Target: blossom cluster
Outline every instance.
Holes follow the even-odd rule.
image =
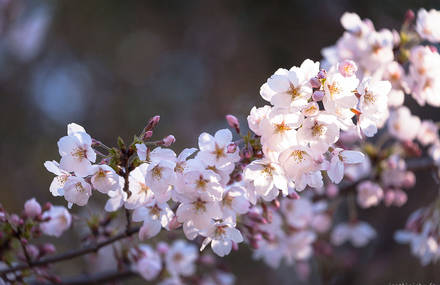
[[[358,219],[357,210],[380,205],[402,207],[408,200],[407,190],[415,186],[415,175],[408,159],[419,158],[426,152],[437,171],[440,166],[440,141],[438,124],[430,120],[422,120],[403,105],[408,93],[420,105],[440,106],[440,56],[436,48],[423,42],[440,43],[440,11],[420,9],[414,24],[414,14],[408,13],[400,33],[385,29],[376,32],[371,20],[362,20],[355,13],[345,13],[340,20],[346,31],[334,46],[323,49],[324,64],[307,59],[299,66],[277,69],[260,88],[260,96],[269,103],[262,107],[253,107],[247,119],[250,132],[243,136],[238,119],[231,115],[225,117],[238,138],[228,129],[220,129],[213,135],[205,132],[199,135],[197,148],[185,148],[178,154],[169,147],[176,141],[172,134],[156,142],[151,139],[160,117],[154,116],[139,135],[128,145],[119,137],[117,147],[110,147],[90,136],[82,126],[72,123],[67,126],[67,135],[58,140],[59,161],[46,161],[43,166],[55,176],[49,188],[51,195],[65,198],[68,208],[88,206],[91,196],[99,192],[108,198],[103,209],[111,215],[102,221],[87,221],[92,234],[87,237],[96,242],[102,238],[116,236],[107,226],[114,218],[111,213],[119,211],[125,213],[126,229],[120,236],[127,239],[134,231],[141,243],[129,243],[122,260],[145,279],[163,284],[233,284],[235,277],[220,268],[210,253],[198,253],[209,246],[216,255],[222,257],[237,249],[239,243],[247,243],[254,249],[253,256],[276,268],[282,263],[295,264],[299,275],[306,275],[310,270],[307,262],[315,253],[330,257],[335,247],[347,244],[357,247],[367,246],[378,234],[369,223]],[[440,256],[440,208],[438,199],[430,205],[418,210],[411,215],[404,230],[397,232],[395,238],[398,242],[410,244],[413,254],[419,257],[424,265],[437,261]],[[35,238],[41,233],[58,237],[71,226],[72,216],[63,206],[42,206],[34,199],[26,202],[22,217],[0,213],[9,234],[4,239],[20,239],[20,231],[30,230]],[[173,243],[156,242],[168,232],[181,228],[187,240],[172,238]],[[29,252],[37,255],[30,260],[38,259],[41,250],[29,247]],[[19,260],[25,262],[29,254],[25,249]],[[195,265],[210,269],[200,275]],[[378,139],[371,144],[365,140],[378,134]]]

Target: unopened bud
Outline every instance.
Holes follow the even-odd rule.
[[[274,199],[272,202],[272,205],[277,209],[281,208],[280,207],[280,203],[278,199]]]
[[[325,79],[327,77],[327,73],[326,70],[322,69],[318,72],[317,77],[319,79]]]
[[[400,207],[404,205],[407,201],[407,194],[403,191],[399,189],[398,188],[395,192],[394,203],[397,207]]]
[[[169,221],[168,227],[170,230],[174,230],[180,227],[181,225],[178,221],[176,216],[174,216],[170,222]]]
[[[159,242],[156,248],[157,248],[158,253],[162,255],[165,255],[169,250],[169,245],[165,242]]]
[[[34,218],[41,214],[42,210],[40,204],[35,200],[37,199],[33,198],[29,200],[24,204],[24,210],[27,217]]]
[[[287,197],[291,199],[296,200],[300,199],[300,197],[296,191],[294,191],[287,196]]]
[[[313,89],[314,88],[320,88],[321,86],[321,81],[316,77],[314,77],[310,79],[310,83]]]
[[[325,94],[324,91],[320,90],[315,90],[317,91],[314,91],[312,95],[312,99],[315,101],[320,101],[324,98]]]
[[[384,199],[384,203],[387,207],[393,204],[395,199],[395,192],[393,190],[389,190],[385,192]]]
[[[43,211],[46,211],[51,209],[52,205],[50,202],[47,202],[43,207]]]
[[[205,254],[207,255],[202,255],[199,260],[201,264],[207,265],[211,265],[215,264],[216,261],[215,260],[213,256],[211,255]]]
[[[237,149],[237,145],[234,143],[230,143],[227,147],[227,152],[230,153],[235,153]]]
[[[407,188],[411,188],[415,185],[416,179],[414,172],[409,171],[405,173],[403,181],[403,187]]]
[[[160,121],[160,117],[161,116],[157,115],[153,117],[152,117],[149,121],[147,125],[144,130],[146,132],[151,130],[155,128],[159,122]]]
[[[20,217],[18,215],[14,214],[12,214],[10,218],[10,223],[17,226],[18,225],[20,224]]]
[[[234,242],[232,242],[232,248],[234,251],[238,251],[238,244]]]
[[[405,14],[405,18],[404,20],[405,24],[409,24],[413,22],[415,18],[415,12],[410,9],[408,9]]]
[[[42,254],[52,254],[56,252],[56,248],[53,244],[49,243],[45,243],[47,244],[43,244],[41,248]]]
[[[437,47],[432,45],[429,45],[430,50],[434,53],[437,53],[438,51]]]
[[[226,119],[229,126],[235,129],[238,134],[240,133],[240,125],[238,119],[234,116],[230,114],[228,114],[227,116],[226,114]]]
[[[326,190],[326,193],[329,198],[333,198],[337,196],[339,192],[339,189],[337,185],[333,184],[329,184]]]
[[[143,137],[143,140],[147,140],[152,137],[153,133],[153,131],[149,130],[150,131],[146,131]]]
[[[173,135],[169,135],[162,140],[164,146],[168,147],[172,145],[176,140],[174,136]]]
[[[26,246],[26,250],[29,255],[32,258],[30,259],[35,259],[39,256],[40,252],[37,246],[30,244]]]

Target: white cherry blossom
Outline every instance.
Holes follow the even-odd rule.
[[[229,254],[232,248],[232,242],[237,243],[241,243],[243,240],[243,238],[239,230],[238,230],[229,222],[225,221],[226,222],[213,222],[201,233],[206,237],[201,246],[201,252],[210,242],[212,250],[219,256],[222,257]]]
[[[42,214],[42,218],[45,219],[50,218],[48,221],[41,223],[40,227],[43,233],[50,236],[60,237],[64,231],[66,231],[70,226],[72,222],[72,218],[70,214],[66,208],[61,206],[53,206]]]
[[[68,135],[63,137],[58,141],[59,153],[61,156],[60,166],[67,171],[71,172],[75,172],[76,175],[83,177],[89,175],[91,170],[91,163],[95,162],[96,158],[96,154],[92,148],[92,140],[89,134],[86,133],[83,128],[77,125],[71,125],[71,123],[68,127]]]

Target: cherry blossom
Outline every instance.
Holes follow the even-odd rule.
[[[49,219],[48,221],[41,223],[40,227],[43,233],[50,236],[60,237],[63,233],[65,231],[70,227],[72,222],[72,218],[70,214],[66,208],[61,206],[52,206],[49,210],[44,212],[42,215],[42,219]]]
[[[59,153],[61,156],[60,166],[67,171],[73,171],[77,175],[83,177],[89,175],[91,170],[91,163],[95,162],[96,158],[96,154],[92,148],[92,140],[89,134],[87,134],[83,128],[75,124],[70,124],[68,127],[68,135],[62,138],[58,141]]]

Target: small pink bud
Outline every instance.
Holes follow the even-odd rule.
[[[234,251],[238,251],[238,244],[234,242],[232,242],[232,248]]]
[[[235,153],[237,149],[237,145],[234,143],[230,143],[227,147],[227,152],[230,153]]]
[[[149,121],[147,125],[144,129],[145,132],[149,131],[155,128],[159,122],[160,121],[160,117],[161,116],[157,115],[153,117],[149,120]]]
[[[240,125],[238,119],[234,116],[230,114],[228,114],[227,116],[226,114],[226,119],[229,126],[235,129],[237,133],[240,133]]]
[[[49,243],[45,243],[41,248],[42,254],[52,254],[56,252],[56,248],[53,244]]]
[[[338,64],[338,71],[345,77],[350,77],[354,75],[356,73],[357,69],[356,63],[350,60],[344,60]]]
[[[277,209],[281,208],[280,207],[280,203],[278,199],[274,199],[272,202],[273,206]]]
[[[326,190],[327,196],[331,198],[333,198],[337,196],[339,192],[339,189],[337,185],[333,184],[329,184]]]
[[[169,221],[168,227],[170,230],[174,230],[179,228],[181,225],[178,221],[176,216],[174,216],[170,222]]]
[[[215,258],[211,255],[205,254],[207,255],[202,255],[199,260],[200,260],[200,263],[206,265],[212,265],[216,263]]]
[[[403,183],[403,187],[407,188],[411,188],[415,185],[416,181],[416,178],[414,173],[410,171],[407,171],[404,176]]]
[[[296,191],[294,191],[288,195],[288,198],[295,200],[301,199],[300,198],[300,197]]]
[[[40,205],[36,200],[37,199],[33,198],[29,200],[24,204],[24,209],[26,216],[31,217],[29,218],[34,218],[41,214],[42,210],[42,209]]]
[[[31,259],[35,259],[39,256],[40,252],[38,248],[34,245],[30,244],[26,246],[26,250],[29,255],[30,255]]]
[[[312,95],[312,99],[315,101],[320,101],[324,98],[325,94],[324,91],[320,90],[315,90],[317,91],[314,91]]]
[[[14,225],[19,225],[20,223],[20,219],[18,215],[14,214],[12,214],[10,219],[10,223]]]
[[[314,77],[310,79],[310,83],[313,89],[314,88],[320,88],[321,86],[321,81],[316,77]]]
[[[387,207],[393,204],[395,200],[395,196],[396,196],[394,191],[393,190],[389,190],[385,192],[384,199],[384,203]]]
[[[156,248],[157,248],[158,253],[162,255],[164,255],[168,252],[169,248],[169,245],[165,242],[159,242]]]
[[[164,146],[168,147],[176,141],[175,137],[173,135],[169,135],[162,140]]]
[[[429,45],[430,50],[434,53],[437,53],[438,51],[437,47],[432,45]]]
[[[319,79],[325,79],[327,77],[327,73],[326,70],[322,69],[318,72],[317,77]]]
[[[143,137],[144,140],[146,140],[152,137],[153,133],[153,131],[149,130],[150,131],[146,131]]]
[[[403,191],[399,189],[395,191],[395,195],[394,204],[398,207],[400,207],[404,205],[407,201],[407,194]]]
[[[51,209],[52,205],[50,202],[47,202],[43,207],[43,211],[46,211]]]
[[[153,128],[158,124],[160,120],[160,116],[159,115],[155,115],[157,116],[152,117],[149,122],[149,124],[151,124]]]
[[[404,20],[405,24],[410,24],[415,19],[415,15],[414,10],[413,12],[410,8],[409,10],[407,10],[405,14],[405,18]]]

